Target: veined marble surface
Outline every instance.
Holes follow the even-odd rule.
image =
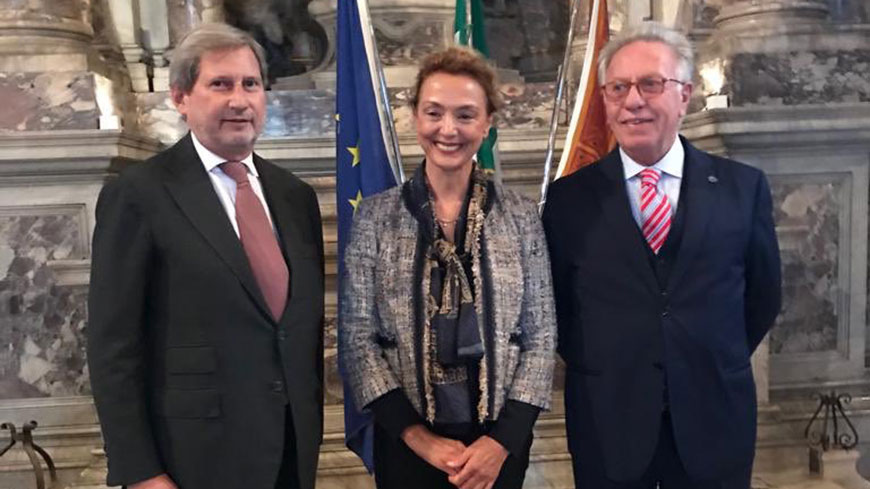
[[[0,110],[0,131],[26,131],[80,129],[96,129],[99,113],[95,96],[95,84],[93,74],[82,72],[24,73],[0,73],[0,98],[3,102],[3,110]]]
[[[852,50],[848,51],[823,51],[771,53],[745,53],[734,55],[727,69],[726,78],[729,82],[732,106],[818,104],[844,102],[870,102],[870,50]]]
[[[3,326],[0,330],[0,400],[35,397],[84,395],[90,392],[84,352],[84,330],[86,322],[86,304],[87,290],[85,286],[59,287],[50,265],[50,261],[84,259],[87,253],[86,244],[87,237],[82,235],[81,214],[75,209],[54,212],[22,210],[14,213],[7,209],[0,215],[0,322]]]
[[[34,20],[54,22],[57,18],[75,20],[86,23],[90,23],[91,0],[31,0],[27,1],[15,0],[0,0],[0,19],[17,20]]]
[[[838,296],[841,292],[838,277],[840,242],[840,215],[843,182],[836,180],[825,182],[800,182],[773,178],[771,184],[774,203],[774,214],[780,239],[783,273],[783,310],[770,334],[770,349],[772,354],[810,353],[835,350],[837,346],[838,321],[843,312],[839,310]]]
[[[333,137],[335,130],[335,90],[311,90],[271,91],[267,92],[267,115],[262,138],[279,137]],[[506,105],[496,119],[498,128],[521,129],[539,129],[548,127],[553,104],[554,92],[553,83],[506,83],[499,86]],[[138,122],[143,134],[169,145],[185,134],[187,129],[166,92],[136,94],[139,109]],[[410,88],[390,90],[391,105],[397,131],[401,133],[414,133],[413,116],[408,103],[411,92]]]
[[[406,14],[392,16],[388,15],[383,16],[377,20],[375,33],[378,52],[384,66],[407,65],[415,65],[426,55],[444,47],[445,43],[449,38],[448,29],[452,30],[452,26],[449,28],[442,23],[432,22],[423,22],[416,20],[409,20]]]

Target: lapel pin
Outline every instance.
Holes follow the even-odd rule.
[[[707,177],[708,182],[712,183],[714,184],[718,182],[718,178],[715,176],[711,175]]]

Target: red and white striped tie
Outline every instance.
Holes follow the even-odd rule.
[[[657,186],[662,174],[657,170],[649,168],[640,171],[641,183],[640,195],[641,195],[640,207],[642,219],[642,232],[653,252],[657,254],[667,238],[671,225],[671,207],[667,197],[663,192],[658,191]]]

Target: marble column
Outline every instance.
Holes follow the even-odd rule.
[[[719,15],[716,20],[717,28],[727,31],[753,30],[760,35],[760,31],[777,32],[789,31],[807,25],[820,25],[824,23],[828,14],[828,8],[826,0],[722,0]]]
[[[0,0],[0,72],[36,72],[87,69],[87,49],[94,35],[91,23],[91,0],[32,0],[28,2],[17,0]]]
[[[149,92],[149,79],[145,59],[146,53],[142,45],[140,30],[139,2],[127,0],[109,0],[108,5],[110,13],[121,50],[130,76],[133,92]]]

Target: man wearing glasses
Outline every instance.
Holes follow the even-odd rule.
[[[687,38],[656,23],[645,23],[611,41],[601,53],[599,71],[608,123],[620,146],[602,160],[552,184],[543,217],[550,248],[559,330],[559,351],[567,366],[565,385],[566,423],[577,489],[660,488],[668,489],[749,488],[756,432],[756,400],[750,357],[774,321],[780,307],[781,291],[779,251],[774,229],[770,191],[764,173],[749,166],[699,151],[677,134],[692,93],[693,54]]]

